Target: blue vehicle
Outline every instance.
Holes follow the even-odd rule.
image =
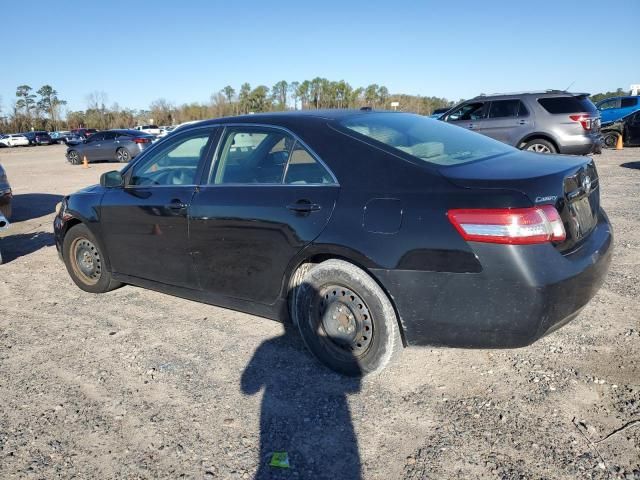
[[[640,109],[640,96],[626,96],[622,97],[615,97],[604,99],[596,104],[597,109],[600,111],[601,121],[602,124],[610,122],[616,121]]]

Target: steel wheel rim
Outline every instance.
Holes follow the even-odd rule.
[[[364,356],[371,346],[374,333],[372,317],[369,309],[361,297],[351,289],[338,285],[327,285],[320,289],[318,301],[314,311],[318,318],[318,325],[317,332],[323,344],[338,357],[348,360]]]
[[[70,253],[71,251],[70,260],[75,274],[83,280],[86,284],[93,285],[97,284],[101,277],[102,267],[100,255],[96,246],[89,240],[83,237],[74,240],[71,246]]]
[[[527,149],[528,151],[532,151],[536,153],[550,153],[550,149],[546,146],[542,144],[536,144],[538,143],[530,145]]]

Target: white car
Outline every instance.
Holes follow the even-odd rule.
[[[136,130],[143,132],[147,134],[156,136],[160,135],[161,131],[161,129],[156,125],[140,125],[133,128]]]
[[[9,134],[0,138],[0,143],[1,143],[8,147],[23,146],[29,146],[29,140],[24,135],[20,134]]]

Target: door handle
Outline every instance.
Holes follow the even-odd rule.
[[[301,213],[308,213],[321,210],[321,206],[319,204],[315,204],[308,201],[302,201],[302,200],[295,203],[287,205],[286,209],[287,208],[290,210]]]
[[[474,129],[475,127],[476,126],[472,123],[468,124],[467,128],[470,129]]]
[[[519,120],[519,125],[524,125],[528,124],[528,121],[526,120]]]
[[[177,199],[175,199],[171,201],[172,202],[165,207],[172,210],[181,210],[185,209],[189,206]]]

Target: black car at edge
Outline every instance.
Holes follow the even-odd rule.
[[[521,151],[476,133],[417,115],[389,112],[338,110],[255,115],[211,120],[191,125],[151,146],[120,171],[104,173],[99,184],[64,197],[54,221],[56,245],[74,282],[85,291],[101,293],[126,283],[280,320],[293,319],[309,349],[326,365],[345,374],[358,375],[381,370],[404,345],[433,345],[488,348],[525,346],[573,319],[601,287],[612,256],[612,229],[600,205],[598,173],[589,157],[551,156]]]

